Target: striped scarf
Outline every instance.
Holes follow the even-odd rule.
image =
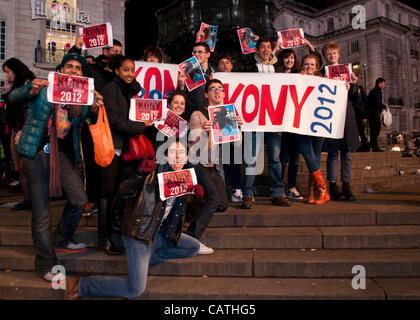
[[[50,165],[49,188],[49,197],[61,197],[62,193],[61,188],[60,179],[59,156],[57,132],[57,104],[52,104],[52,124],[50,138]],[[83,106],[71,106],[69,112],[73,119],[74,118],[81,114]]]

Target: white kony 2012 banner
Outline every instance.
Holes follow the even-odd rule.
[[[154,63],[141,61],[135,61],[135,75],[136,79],[140,84],[142,88],[139,94],[134,98],[145,99],[167,99],[171,92],[173,92],[177,86],[178,76],[179,71],[177,65],[171,64]]]
[[[321,77],[296,74],[272,73],[215,73],[214,78],[222,81],[225,89],[225,97],[224,104],[234,104],[238,114],[242,116],[244,122],[243,131],[287,132],[338,139],[343,138],[347,106],[348,91],[344,82]]]

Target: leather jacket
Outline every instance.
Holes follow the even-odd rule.
[[[159,232],[176,246],[180,237],[185,219],[186,209],[186,196],[181,196],[176,199],[170,212],[166,219],[162,222],[167,202],[160,199],[157,173],[170,171],[166,170],[169,166],[160,166],[149,174],[143,175],[137,177],[137,195],[131,198],[126,200],[123,210],[122,235],[126,237],[141,241],[146,243],[151,244],[158,232]],[[120,196],[124,198],[122,190],[124,184],[122,184],[119,191]]]

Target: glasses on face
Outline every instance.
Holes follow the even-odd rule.
[[[196,50],[192,51],[192,54],[194,55],[197,54],[201,54],[199,55],[206,53],[206,51],[199,50]]]
[[[225,91],[223,87],[212,87],[207,90],[210,92],[214,92],[218,91],[219,92],[223,92]]]

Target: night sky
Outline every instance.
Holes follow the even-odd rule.
[[[137,0],[129,0],[126,4],[126,13],[125,17],[126,21],[125,44],[126,42],[126,54],[138,60],[143,54],[144,49],[151,44],[156,45],[158,33],[158,26],[155,14],[156,10],[164,7],[171,3],[174,0],[151,0],[146,2]],[[319,9],[326,7],[334,3],[340,2],[340,0],[323,0],[319,1],[307,0],[301,0],[300,2],[310,5]],[[404,2],[420,11],[420,1],[416,0],[404,0],[400,2]]]

